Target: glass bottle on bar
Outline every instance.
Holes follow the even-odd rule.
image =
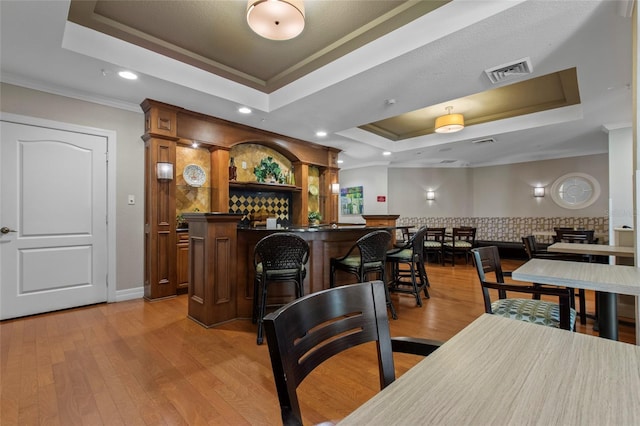
[[[231,157],[230,159],[229,172],[229,180],[231,181],[235,181],[237,178],[237,169],[235,165],[234,158],[235,157]]]

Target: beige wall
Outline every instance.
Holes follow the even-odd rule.
[[[430,216],[435,217],[445,217],[449,216],[460,217],[474,216],[474,202],[475,196],[473,186],[474,170],[465,168],[389,168],[389,208],[390,214],[400,214],[401,216],[414,217]],[[434,190],[436,199],[432,201],[426,201],[426,190]]]
[[[504,217],[508,216],[517,217],[547,217],[580,216],[599,217],[608,216],[608,193],[609,189],[608,160],[608,154],[597,155],[531,162],[520,163],[508,165],[478,168],[473,169],[474,201],[473,213],[477,217]],[[577,172],[589,174],[599,182],[601,189],[601,194],[594,204],[586,208],[572,210],[558,206],[552,199],[550,195],[551,186],[557,178],[572,172]],[[547,190],[544,198],[533,198],[533,186],[542,185]]]
[[[430,169],[410,168],[388,168],[388,213],[409,217],[525,217],[608,216],[608,154],[589,156],[521,163],[509,165],[474,168],[434,168]],[[550,185],[559,177],[570,172],[590,173],[601,185],[601,195],[595,203],[584,209],[571,210],[560,207],[550,198]],[[533,187],[540,184],[546,187],[546,196],[542,198],[533,198]],[[426,201],[426,191],[430,189],[435,190],[436,201]],[[350,174],[355,174],[357,170],[350,170]]]
[[[143,284],[143,214],[144,186],[143,182],[144,162],[144,144],[140,137],[144,132],[144,117],[142,111],[138,113],[96,104],[6,84],[0,84],[0,111],[10,113],[108,130],[116,131],[116,159],[116,176],[116,275],[115,280],[116,290],[141,289]],[[127,205],[128,194],[135,195],[136,205]]]

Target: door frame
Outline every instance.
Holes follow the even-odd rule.
[[[107,141],[107,219],[107,303],[116,302],[116,274],[117,270],[116,259],[116,135],[115,131],[38,118],[29,116],[0,112],[0,120],[13,123],[32,126],[79,133],[84,133],[98,136],[105,137]]]

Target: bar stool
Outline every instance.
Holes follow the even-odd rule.
[[[267,307],[274,307],[283,305],[267,305],[267,296],[269,284],[276,282],[293,282],[295,286],[295,299],[304,295],[303,282],[306,275],[306,265],[309,255],[309,247],[308,242],[296,234],[283,232],[271,234],[261,239],[254,248],[254,263],[255,273],[252,323],[258,323],[257,338],[257,345],[263,344],[263,320]]]
[[[391,278],[389,284],[389,291],[414,295],[417,305],[421,307],[423,303],[419,292],[423,291],[426,298],[430,297],[427,289],[429,283],[424,264],[424,241],[427,231],[427,227],[422,227],[402,246],[388,251],[386,259],[391,266]],[[399,269],[401,264],[405,264],[409,266],[409,271]],[[405,281],[408,277],[411,281]],[[418,279],[420,283],[418,286]]]
[[[358,282],[366,282],[368,274],[373,273],[377,274],[380,280],[385,281],[386,254],[391,241],[391,234],[384,230],[377,230],[360,237],[344,256],[330,259],[330,288],[335,287],[335,274],[337,269],[354,275],[358,278]],[[393,319],[397,319],[395,308],[391,302],[387,286],[385,284],[385,289],[387,304],[391,312]]]

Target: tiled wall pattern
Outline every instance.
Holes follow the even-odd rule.
[[[268,217],[277,217],[277,223],[283,226],[290,226],[290,217],[291,195],[285,192],[266,192],[230,191],[229,204],[229,213],[241,213],[244,215],[240,223],[247,226],[250,223],[248,215],[264,211],[268,212]]]
[[[531,235],[536,231],[553,231],[554,227],[569,227],[589,229],[594,229],[596,233],[608,233],[609,217],[400,217],[397,221],[397,225],[411,225],[417,227],[425,226],[432,227],[444,227],[451,228],[461,226],[472,226],[477,227],[476,240],[495,241],[520,242],[523,236]],[[551,237],[536,236],[536,240],[543,243],[551,243]]]
[[[210,184],[211,168],[210,155],[208,150],[198,148],[196,149],[190,147],[178,146],[176,149],[176,163],[175,167],[176,181],[176,214],[195,211],[206,212],[210,211]],[[190,164],[195,164],[201,166],[206,174],[206,180],[202,187],[192,187],[187,184],[184,179],[183,174],[185,167]]]
[[[291,168],[291,161],[278,152],[268,147],[257,144],[246,143],[235,145],[230,151],[230,157],[233,157],[237,170],[237,182],[255,182],[257,179],[254,173],[254,168],[259,164],[261,160],[267,157],[272,157],[275,162],[279,164],[283,173],[288,173]],[[243,162],[246,168],[242,168]]]

